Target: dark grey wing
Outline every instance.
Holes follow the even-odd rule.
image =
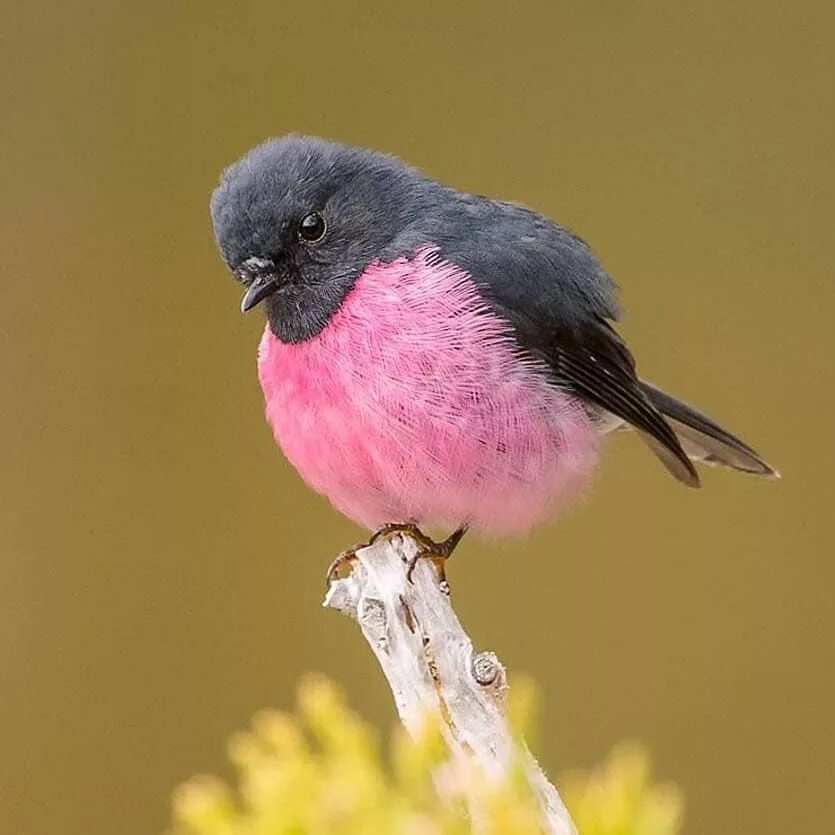
[[[635,371],[632,355],[608,323],[602,320],[587,323],[580,329],[566,329],[556,334],[548,355],[557,380],[563,387],[602,409],[617,416],[638,430],[650,447],[675,477],[689,486],[699,486],[698,474],[669,424],[647,397]]]
[[[637,376],[632,355],[607,320],[616,319],[619,312],[615,298],[616,286],[583,240],[527,208],[466,195],[454,203],[458,212],[434,238],[440,242],[440,256],[466,269],[498,313],[511,322],[523,347],[545,360],[554,371],[554,383],[600,409],[613,414],[635,427],[672,474],[688,485],[699,486],[699,477],[670,426],[646,395]],[[445,236],[444,231],[457,226],[455,235]]]

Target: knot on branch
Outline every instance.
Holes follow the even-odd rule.
[[[494,652],[487,651],[481,651],[473,658],[471,667],[473,676],[478,684],[484,687],[493,687],[497,690],[505,686],[505,671]]]

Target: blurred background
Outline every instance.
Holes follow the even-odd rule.
[[[206,202],[222,168],[264,137],[301,130],[394,152],[453,186],[532,204],[589,239],[621,286],[628,315],[622,327],[645,376],[700,406],[743,436],[784,472],[778,484],[710,470],[699,493],[678,486],[634,436],[613,438],[593,493],[572,516],[517,543],[464,542],[450,569],[457,609],[475,642],[540,682],[544,704],[537,750],[550,772],[595,763],[621,737],[641,738],[653,752],[659,777],[676,780],[686,793],[688,833],[821,833],[831,826],[833,723],[833,528],[830,485],[835,413],[835,293],[831,248],[834,202],[832,4],[619,2],[502,4],[220,3],[46,1],[19,5],[0,34],[0,245],[4,300],[0,308],[0,834],[160,833],[168,823],[170,789],[195,771],[226,773],[225,740],[262,706],[291,706],[298,676],[316,669],[343,683],[354,706],[385,730],[395,721],[390,694],[356,627],[321,607],[324,566],[361,533],[305,487],[276,450],[264,420],[254,364],[262,319],[238,314],[239,291],[215,252]]]

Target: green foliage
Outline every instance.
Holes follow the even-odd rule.
[[[240,776],[237,792],[215,777],[196,777],[175,791],[173,835],[380,835],[388,832],[409,835],[465,835],[470,832],[465,796],[475,797],[484,819],[483,831],[492,835],[525,835],[539,831],[537,810],[519,770],[500,785],[486,780],[475,768],[466,773],[454,772],[445,761],[445,745],[437,727],[429,722],[418,740],[411,740],[399,726],[393,735],[387,760],[373,730],[347,708],[335,687],[323,678],[306,679],[299,688],[297,716],[268,710],[255,717],[252,731],[233,737],[229,752]],[[678,831],[681,803],[673,787],[653,787],[649,780],[648,757],[639,747],[618,748],[603,767],[589,775],[571,774],[562,784],[563,795],[582,835],[675,835]],[[521,727],[529,720],[533,696],[530,687],[519,687],[522,699],[510,707],[515,726]]]

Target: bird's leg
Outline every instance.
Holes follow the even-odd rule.
[[[418,539],[420,547],[418,551],[408,562],[406,577],[411,582],[413,573],[418,561],[422,559],[428,559],[434,568],[439,581],[440,588],[445,594],[449,594],[450,590],[449,584],[446,578],[445,569],[446,560],[451,556],[460,541],[468,529],[468,525],[463,525],[457,529],[446,539],[440,542],[435,542],[421,533]]]

